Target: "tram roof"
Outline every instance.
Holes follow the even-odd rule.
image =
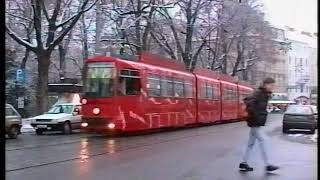
[[[109,57],[111,56],[99,56],[90,58],[87,60],[92,62],[107,61],[120,61],[136,63],[142,63],[142,64],[154,66],[160,68],[164,68],[170,70],[177,71],[181,73],[186,73],[190,74],[191,72],[187,71],[186,68],[185,64],[176,60],[168,58],[158,55],[147,52],[142,52],[139,58],[135,58],[131,60],[126,59],[119,56]],[[251,88],[249,84],[247,82],[241,81],[233,77],[217,72],[203,68],[195,68],[194,73],[197,75],[201,76],[215,79],[227,82],[234,84],[238,84],[244,86],[242,87],[246,87]]]
[[[122,58],[119,56],[98,56],[90,58],[86,61],[90,62],[109,61],[123,61],[137,63],[143,63],[148,65],[152,65],[158,67],[166,68],[178,71],[180,71],[189,73],[191,73],[186,70],[186,66],[183,63],[176,60],[160,56],[161,55],[158,55],[146,52],[142,52],[139,58],[131,59],[132,60],[128,59]]]

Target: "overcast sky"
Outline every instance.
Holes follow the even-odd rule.
[[[264,6],[264,10],[266,14],[266,18],[271,24],[275,25],[286,26],[286,25],[300,30],[311,32],[317,32],[317,0],[261,0]]]

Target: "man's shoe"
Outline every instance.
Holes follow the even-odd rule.
[[[240,163],[239,167],[241,171],[253,171],[253,168],[248,165],[249,164],[242,162],[244,163]]]
[[[279,169],[279,167],[277,166],[272,165],[268,165],[267,167],[266,165],[266,171],[269,171],[267,172],[273,171]]]

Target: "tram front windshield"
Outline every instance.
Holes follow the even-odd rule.
[[[114,95],[114,87],[115,69],[112,63],[89,63],[87,67],[85,83],[85,96],[88,97],[110,97]]]

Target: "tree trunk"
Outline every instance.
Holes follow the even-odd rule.
[[[140,55],[142,50],[141,43],[141,29],[140,20],[138,19],[141,15],[141,13],[137,13],[136,15],[135,13],[136,22],[135,20],[135,25],[136,45],[137,45],[136,48],[137,54]],[[141,9],[142,3],[141,5],[141,0],[138,0],[137,3],[137,11],[140,11]]]
[[[248,79],[248,69],[244,70],[242,72],[242,79],[245,81],[249,80]]]
[[[83,59],[88,59],[89,54],[88,51],[89,51],[88,48],[88,36],[87,27],[86,27],[84,15],[82,15],[82,19],[81,19],[83,31]]]
[[[59,58],[60,60],[59,65],[60,66],[59,69],[60,67],[59,75],[61,81],[64,77],[65,79],[65,57],[66,53],[64,48],[62,44],[59,44],[58,48],[59,50]]]
[[[227,74],[227,69],[228,71],[227,66],[227,43],[225,42],[225,38],[222,46],[222,54],[224,55],[222,59],[222,69],[221,67],[222,73]]]
[[[41,53],[37,55],[38,61],[38,78],[36,96],[37,114],[42,114],[42,113],[47,111],[48,109],[48,76],[50,61],[50,54]]]
[[[191,8],[192,4],[192,0],[189,0],[187,4],[186,13],[187,22],[186,29],[186,30],[185,49],[183,55],[183,60],[184,62],[190,71],[192,64],[192,43],[193,31],[194,25],[192,21],[192,10]]]
[[[28,60],[29,55],[30,51],[28,48],[26,48],[24,57],[23,57],[20,68],[23,69],[25,69],[27,60]]]
[[[243,58],[243,48],[242,50],[241,46],[240,42],[241,43],[240,41],[242,40],[238,40],[237,45],[237,56],[235,64],[233,68],[233,70],[231,76],[235,76],[237,74],[239,65],[240,63],[244,63]]]
[[[96,4],[96,34],[95,51],[95,55],[104,55],[102,45],[101,39],[103,28],[103,21],[102,12],[101,1],[98,1]]]

